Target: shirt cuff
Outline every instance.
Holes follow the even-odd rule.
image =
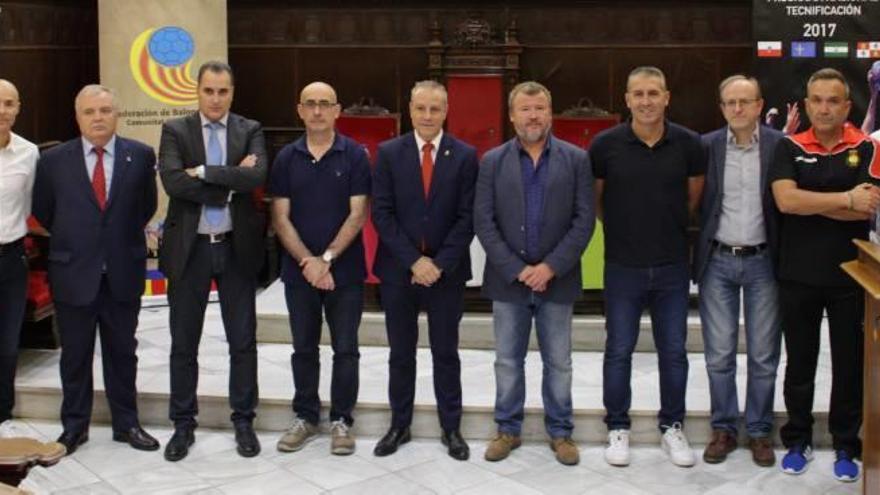
[[[199,179],[204,180],[205,176],[205,167],[204,165],[200,165],[196,167],[196,172],[197,176]]]

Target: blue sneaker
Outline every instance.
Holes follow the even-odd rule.
[[[860,470],[858,465],[845,450],[837,450],[835,454],[836,458],[833,469],[834,476],[838,481],[847,482],[854,482],[858,480],[860,476]]]
[[[782,471],[787,474],[798,475],[804,473],[808,467],[808,463],[812,460],[812,448],[808,445],[791,447],[788,452],[783,458],[781,464]]]

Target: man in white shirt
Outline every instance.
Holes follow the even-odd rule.
[[[24,249],[24,237],[27,232],[26,221],[31,211],[31,194],[34,182],[38,151],[35,145],[11,131],[20,110],[19,92],[11,82],[0,78],[0,437],[4,428],[4,423],[11,419],[14,402],[14,382],[20,333],[25,309],[27,282],[27,260]]]

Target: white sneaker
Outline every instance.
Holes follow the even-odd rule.
[[[672,463],[681,467],[691,467],[695,465],[695,456],[682,429],[681,423],[676,422],[666,430],[661,439],[661,446],[664,452],[668,454]]]
[[[629,437],[631,431],[624,429],[609,430],[607,444],[604,454],[605,459],[607,463],[613,466],[628,466],[630,462]]]

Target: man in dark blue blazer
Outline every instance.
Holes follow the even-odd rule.
[[[381,297],[390,347],[389,398],[392,410],[392,427],[375,447],[374,454],[380,457],[394,453],[399,445],[409,441],[414,402],[419,311],[424,308],[427,312],[434,371],[434,386],[440,422],[443,431],[441,439],[453,459],[464,460],[469,457],[469,449],[459,430],[462,411],[462,399],[458,350],[459,323],[462,315],[465,283],[471,277],[469,247],[474,235],[472,221],[474,188],[477,172],[476,149],[443,132],[442,128],[447,112],[447,94],[445,88],[435,81],[421,81],[411,91],[410,110],[414,131],[380,144],[373,184],[372,218],[380,239],[373,270],[381,280]]]
[[[586,152],[551,135],[552,103],[549,89],[532,81],[519,84],[511,91],[508,101],[510,119],[517,133],[517,137],[487,152],[480,165],[474,210],[475,232],[487,254],[482,291],[492,301],[496,356],[495,366],[496,384],[495,420],[499,432],[486,448],[485,459],[498,462],[519,446],[525,396],[524,362],[534,319],[543,363],[542,395],[545,412],[545,426],[558,461],[569,466],[579,462],[578,448],[571,438],[573,428],[571,346],[573,304],[582,294],[580,259],[590,240],[595,222],[592,176]]]
[[[736,381],[736,358],[739,330],[740,299],[744,304],[748,362],[748,374],[745,416],[750,448],[754,462],[761,466],[771,466],[775,461],[771,436],[776,375],[779,360],[781,331],[778,292],[774,267],[778,233],[778,213],[767,178],[776,145],[783,136],[782,132],[758,125],[763,103],[758,80],[734,74],[719,85],[720,107],[728,125],[702,136],[708,162],[701,206],[701,229],[695,257],[694,278],[700,289],[700,312],[710,388],[713,434],[703,454],[704,462],[721,463],[737,445],[737,427],[739,415]]]
[[[118,111],[112,90],[98,85],[88,85],[81,90],[75,101],[76,116],[82,136],[50,149],[39,159],[33,197],[33,214],[51,234],[48,269],[62,349],[60,365],[63,393],[61,418],[64,430],[58,440],[72,454],[80,444],[87,441],[93,394],[92,364],[96,327],[100,330],[105,387],[112,417],[113,439],[143,450],[157,450],[160,444],[139,426],[136,397],[137,343],[135,336],[144,284],[147,250],[144,228],[156,209],[155,154],[151,148],[139,142],[115,135]]]

